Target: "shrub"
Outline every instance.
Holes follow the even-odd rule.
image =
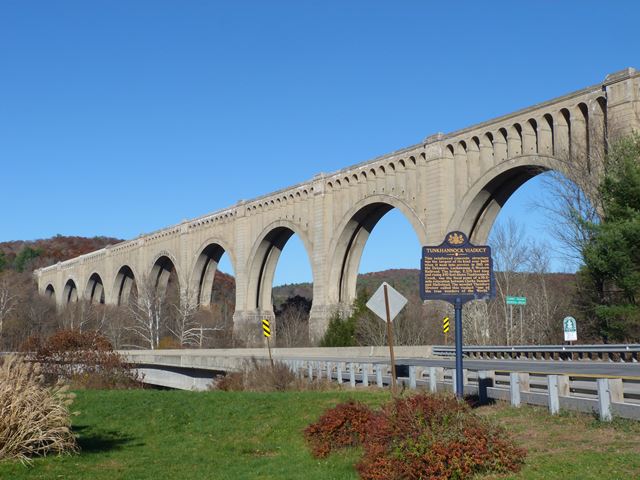
[[[365,440],[366,431],[376,414],[367,406],[358,402],[351,401],[339,404],[335,407],[326,411],[318,421],[308,426],[304,432],[305,437],[311,448],[313,455],[320,458],[325,457],[334,450],[352,446],[361,445]]]
[[[73,395],[67,391],[67,386],[60,383],[51,388],[47,388],[43,385],[39,365],[26,362],[15,356],[6,357],[0,368],[0,460],[12,458],[28,463],[33,456],[43,456],[53,453],[58,454],[74,452],[77,448],[75,438],[71,431],[69,407],[73,400]]]
[[[311,382],[304,378],[298,378],[292,370],[284,363],[275,361],[273,365],[266,361],[260,361],[253,357],[245,366],[241,372],[232,372],[227,374],[211,386],[216,389],[230,391],[248,391],[265,392],[295,390],[322,390],[333,387],[329,381],[320,381],[316,380]]]
[[[342,404],[327,412],[304,432],[313,454],[319,457],[325,456],[336,448],[357,445],[364,446],[364,454],[356,468],[364,480],[403,479],[466,479],[482,473],[501,473],[518,471],[523,463],[525,451],[517,447],[501,428],[474,414],[467,405],[450,396],[436,396],[422,394],[391,401],[378,412],[367,411],[365,407],[356,408],[353,404]]]
[[[40,363],[46,383],[52,384],[61,379],[69,381],[75,386],[85,388],[128,388],[140,386],[140,379],[119,354],[114,351],[109,341],[99,333],[94,331],[81,332],[74,330],[61,330],[44,340],[30,339],[29,346],[36,347],[35,351],[28,354],[28,359]]]
[[[330,320],[326,331],[320,342],[320,347],[336,347],[353,346],[357,344],[355,335],[356,331],[356,318],[352,315],[346,318],[342,318],[339,314],[334,314]]]

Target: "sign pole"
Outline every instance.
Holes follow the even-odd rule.
[[[461,298],[457,297],[455,300],[455,337],[456,359],[456,395],[459,399],[463,399],[463,371],[462,348],[462,303]]]
[[[269,357],[272,369],[275,369],[274,363],[270,346],[270,340],[268,336],[267,339],[267,344]]]
[[[384,295],[386,314],[386,319],[388,340],[390,353],[390,357],[392,378],[392,392],[394,396],[397,392],[396,379],[396,373],[394,353],[393,346],[393,331],[391,321],[391,317],[390,313],[387,286],[388,285],[384,284]]]

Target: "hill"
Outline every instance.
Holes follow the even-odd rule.
[[[51,238],[28,241],[21,240],[4,242],[0,242],[0,270],[7,269],[22,271],[48,266],[66,260],[121,242],[121,240],[110,237],[98,236],[90,238],[77,236],[67,236],[57,235]]]

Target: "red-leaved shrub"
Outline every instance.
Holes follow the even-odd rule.
[[[27,359],[39,363],[46,382],[52,385],[61,379],[71,382],[73,386],[87,388],[125,388],[140,387],[140,379],[136,374],[118,353],[114,351],[109,341],[98,332],[91,331],[62,330],[45,339],[31,338],[28,345],[32,350],[27,353]]]
[[[326,456],[335,448],[356,445],[364,446],[364,455],[356,467],[362,479],[369,480],[409,479],[466,479],[480,473],[498,473],[518,471],[524,461],[525,451],[517,447],[501,428],[473,413],[467,405],[450,396],[420,394],[405,398],[396,399],[385,405],[379,413],[362,406],[354,411],[353,404],[342,404],[328,411],[314,424],[308,427],[305,434],[315,456]],[[358,419],[353,427],[352,418]]]
[[[365,440],[366,430],[376,414],[370,407],[358,402],[351,401],[339,404],[335,407],[326,411],[317,422],[310,425],[304,431],[305,436],[310,445],[313,454],[317,457],[326,457],[333,450],[362,444]]]

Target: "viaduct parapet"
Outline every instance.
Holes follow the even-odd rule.
[[[40,293],[54,298],[59,306],[84,298],[90,302],[125,305],[134,285],[143,278],[164,289],[170,273],[176,272],[182,296],[207,307],[211,301],[213,281],[221,255],[228,253],[236,278],[236,308],[234,316],[234,334],[240,338],[255,330],[261,318],[274,318],[271,295],[273,277],[280,252],[294,232],[302,240],[310,261],[313,278],[313,303],[310,321],[310,337],[315,342],[323,335],[332,312],[348,310],[356,294],[356,279],[362,252],[371,230],[390,209],[397,208],[409,221],[422,245],[439,244],[446,231],[461,230],[475,243],[485,242],[495,218],[510,195],[531,177],[548,170],[558,170],[570,178],[601,175],[602,159],[609,140],[640,129],[640,72],[630,68],[607,76],[602,83],[453,133],[432,135],[419,144],[328,174],[318,174],[312,180],[130,240],[36,271]],[[247,335],[247,344],[255,344],[257,339]]]

